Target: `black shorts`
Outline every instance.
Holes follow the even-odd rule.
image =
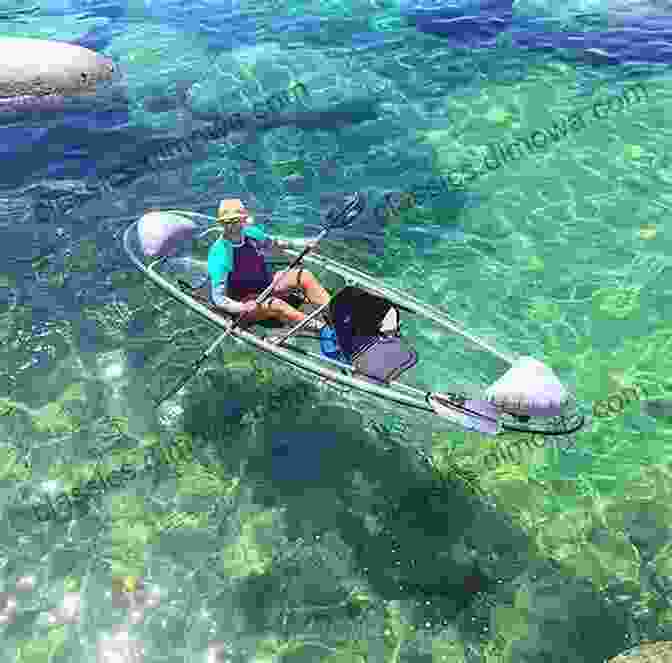
[[[285,291],[274,293],[272,296],[284,301],[294,308],[300,308],[306,301],[305,295],[300,287],[293,287]],[[228,296],[241,302],[254,301],[265,288],[255,288],[255,291],[245,291],[241,298],[238,293],[234,294],[229,294]],[[301,282],[303,267],[300,267],[297,277],[297,283]]]
[[[289,289],[289,290],[272,295],[267,301],[268,303],[273,298],[281,299],[296,309],[300,308],[306,301],[302,290],[294,288]],[[239,301],[244,302],[249,301],[253,301],[258,297],[260,293],[253,293],[245,296]]]

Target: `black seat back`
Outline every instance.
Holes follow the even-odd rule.
[[[330,314],[333,321],[338,341],[342,350],[350,359],[355,357],[376,341],[380,333],[380,328],[383,320],[393,305],[383,298],[353,286],[346,286],[332,300],[330,304]]]

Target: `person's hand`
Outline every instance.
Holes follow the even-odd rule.
[[[256,300],[252,300],[244,302],[243,301],[241,314],[246,315],[250,314],[255,312],[258,306]]]

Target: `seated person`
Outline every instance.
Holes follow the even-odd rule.
[[[291,323],[297,323],[306,318],[306,314],[293,307],[282,298],[292,289],[300,289],[311,303],[322,306],[330,301],[330,296],[311,272],[301,267],[272,277],[262,252],[274,247],[282,249],[294,245],[303,249],[311,240],[289,240],[269,239],[262,226],[256,225],[239,198],[220,201],[217,218],[222,230],[220,238],[211,246],[208,256],[208,268],[211,284],[211,296],[214,304],[232,314],[245,314],[245,322],[255,322],[270,319]],[[273,295],[262,304],[256,304],[255,300],[272,282],[275,286]],[[313,318],[308,325],[307,329],[320,330],[325,326],[325,321]]]

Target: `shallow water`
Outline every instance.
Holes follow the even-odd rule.
[[[546,663],[603,661],[644,640],[671,640],[669,415],[672,279],[669,223],[672,137],[667,117],[672,87],[665,63],[610,66],[576,51],[521,51],[506,42],[465,50],[408,26],[394,3],[176,3],[156,0],[132,3],[47,2],[37,15],[3,4],[0,32],[69,40],[91,33],[90,18],[103,20],[93,38],[124,68],[130,108],[111,130],[93,108],[88,122],[70,116],[48,130],[2,127],[7,134],[0,183],[0,363],[0,544],[0,660],[7,661],[235,662]],[[298,237],[314,229],[346,193],[365,190],[370,206],[357,225],[324,241],[319,250],[442,308],[477,334],[508,350],[544,360],[575,393],[585,410],[630,386],[646,386],[652,405],[634,399],[619,413],[593,418],[568,441],[549,439],[540,448],[516,447],[517,435],[484,438],[317,383],[232,342],[225,344],[182,394],[157,410],[152,402],[178,380],[217,334],[142,278],[124,254],[120,238],[127,225],[152,207],[214,214],[220,198],[240,196],[272,233]],[[286,90],[292,80],[306,84],[308,99],[279,111],[277,122],[258,133],[237,132],[162,160],[130,184],[102,186],[98,177],[206,124],[207,114],[251,113],[254,104]],[[496,365],[460,340],[425,334],[418,339],[419,365],[413,374],[426,385],[487,384],[497,378]],[[383,225],[373,210],[387,192],[399,193],[467,168],[484,169],[461,190],[408,210]],[[490,143],[505,148],[581,110],[586,123],[490,170],[481,166]],[[39,521],[34,505],[85,486],[96,474],[105,481],[66,518]],[[636,82],[645,85],[647,97],[595,117],[593,103],[622,97]],[[143,459],[180,440],[188,451],[172,463],[146,467]],[[194,81],[184,104],[146,103],[148,95],[169,95],[184,80]],[[494,468],[483,459],[505,445],[515,456]],[[333,128],[321,112],[368,107],[366,117],[341,111]],[[555,7],[527,4],[525,16],[552,15]],[[108,477],[125,466],[140,469],[123,482]],[[98,192],[58,206],[64,194]],[[402,318],[402,330],[414,331],[414,321]]]

